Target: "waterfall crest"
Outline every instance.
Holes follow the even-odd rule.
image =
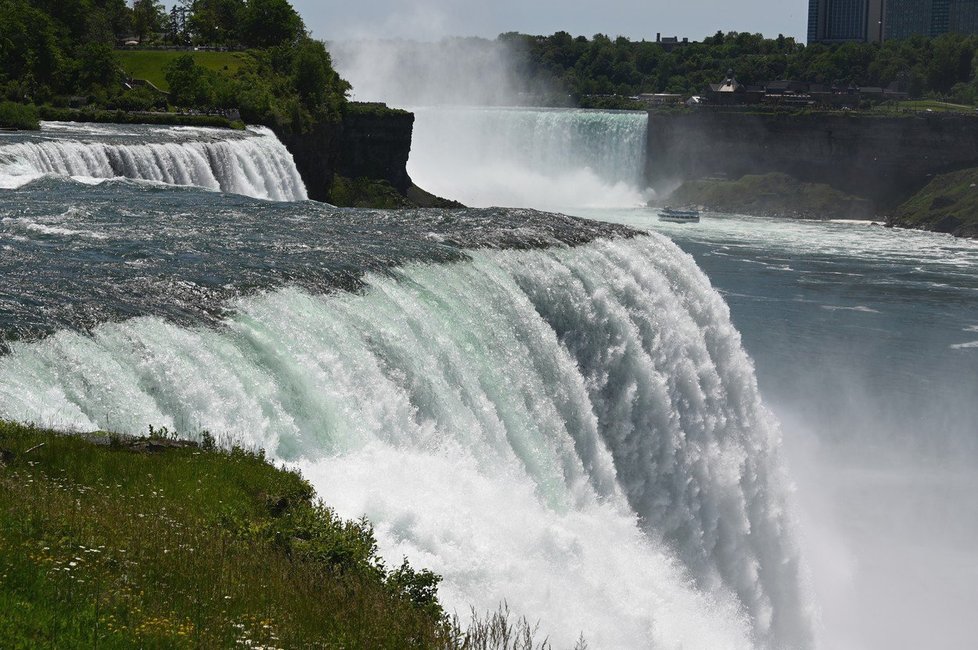
[[[99,125],[90,127],[47,122],[41,136],[0,139],[0,187],[16,187],[44,175],[67,176],[84,179],[105,179],[122,178],[201,188],[278,201],[306,200],[307,192],[290,153],[271,131],[265,128],[252,128],[243,133],[217,129],[171,127],[167,128],[132,127]]]
[[[91,336],[65,331],[35,343],[16,343],[0,363],[0,417],[79,428],[143,432],[147,424],[230,435],[298,465],[323,498],[347,517],[366,515],[375,523],[382,552],[394,563],[404,556],[445,576],[440,595],[449,607],[491,609],[504,597],[515,610],[541,622],[541,629],[557,646],[571,646],[580,631],[596,647],[811,648],[812,613],[801,570],[779,452],[779,429],[761,403],[752,368],[723,301],[691,259],[659,235],[545,250],[473,252],[469,261],[441,264],[411,263],[387,275],[369,274],[365,293],[318,296],[290,287],[242,299],[220,328],[185,328],[152,316],[99,326]]]
[[[630,207],[643,204],[647,199],[643,178],[646,152],[647,114],[643,112],[588,111],[552,109],[427,107],[417,109],[413,143],[408,169],[414,181],[439,195],[451,197],[473,206],[503,205],[555,209],[574,207]]]

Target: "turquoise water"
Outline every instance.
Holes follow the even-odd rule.
[[[973,498],[978,491],[978,242],[936,234],[886,229],[866,223],[794,221],[708,213],[695,225],[662,223],[651,209],[584,211],[587,216],[662,232],[694,257],[730,306],[732,317],[755,364],[761,394],[780,420],[803,518],[805,556],[810,560],[823,618],[823,644],[832,648],[968,647],[978,633],[972,610],[978,602],[978,505]]]
[[[396,564],[403,555],[446,576],[440,594],[451,609],[494,609],[502,598],[563,647],[583,632],[593,647],[753,648],[757,647],[894,648],[967,647],[978,634],[972,612],[978,601],[978,310],[978,247],[974,242],[850,223],[788,221],[709,213],[696,225],[665,224],[641,204],[644,125],[634,114],[454,109],[444,121],[433,108],[419,118],[412,170],[419,185],[482,203],[559,207],[588,221],[514,207],[435,212],[339,210],[308,201],[280,144],[268,133],[51,126],[39,136],[0,137],[0,236],[0,417],[86,430],[103,428],[141,433],[150,423],[197,436],[202,429],[268,449],[273,458],[296,465],[343,516],[372,518],[383,555]],[[441,121],[465,137],[446,143],[429,132]]]
[[[102,177],[54,169],[0,191],[0,319],[5,343],[0,355],[0,417],[83,431],[111,429],[136,434],[161,425],[192,438],[207,430],[219,438],[264,448],[272,459],[298,467],[343,517],[367,516],[375,524],[381,553],[393,564],[405,557],[444,576],[439,595],[451,610],[494,610],[504,599],[516,613],[541,622],[541,632],[561,647],[572,646],[582,631],[593,647],[803,648],[812,646],[814,606],[798,542],[796,511],[782,461],[779,424],[766,409],[727,306],[694,261],[664,237],[588,220],[515,208],[413,211],[342,210],[308,201],[273,201],[145,175],[166,168],[179,153],[210,146],[232,153],[267,135],[234,134],[225,142],[193,135],[138,137],[102,130],[47,135],[40,151],[70,151],[110,162]],[[10,171],[24,170],[34,154],[15,143],[3,149]],[[120,146],[140,164],[113,167]],[[156,157],[151,146],[160,138],[174,157]]]

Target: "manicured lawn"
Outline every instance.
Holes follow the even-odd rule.
[[[193,55],[198,65],[219,72],[234,74],[244,63],[246,55],[240,52],[214,52],[206,51],[196,52],[174,51],[132,50],[131,51],[117,50],[116,54],[125,70],[135,78],[149,81],[162,90],[169,90],[165,75],[165,66],[178,57],[188,53]]]
[[[882,104],[873,108],[873,112],[889,114],[894,113],[905,113],[909,111],[920,112],[959,113],[975,114],[975,107],[971,106],[934,100],[907,100],[905,101],[893,102]]]

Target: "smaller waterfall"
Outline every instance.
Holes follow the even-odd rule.
[[[489,108],[430,107],[415,110],[416,119],[409,171],[416,183],[440,195],[451,197],[471,206],[527,206],[544,209],[565,209],[569,207],[632,207],[646,202],[643,179],[648,118],[643,112]]]
[[[244,133],[216,129],[103,126],[93,127],[48,122],[39,138],[35,136],[0,139],[0,187],[16,187],[44,175],[68,176],[81,179],[105,179],[122,178],[196,187],[278,201],[306,200],[307,192],[290,153],[271,131],[265,128],[252,128]]]

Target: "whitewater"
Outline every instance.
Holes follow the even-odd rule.
[[[295,201],[307,199],[305,187],[296,169],[291,155],[271,131],[263,127],[252,127],[240,134],[221,129],[191,127],[99,126],[57,122],[44,122],[39,135],[0,134],[0,188],[16,188],[46,175],[71,177],[88,183],[121,178],[172,185],[189,186],[271,200]]]
[[[492,609],[505,597],[514,609],[540,618],[558,645],[572,645],[580,631],[597,647],[745,647],[807,644],[809,624],[777,450],[778,428],[760,403],[750,366],[722,301],[690,260],[662,238],[643,238],[554,251],[480,253],[449,268],[410,264],[393,278],[370,276],[366,294],[323,297],[286,289],[243,300],[219,330],[181,328],[154,317],[99,327],[91,337],[65,331],[31,345],[17,344],[1,362],[0,412],[4,417],[87,430],[110,428],[137,433],[149,422],[176,430],[205,429],[266,450],[298,465],[332,506],[371,517],[386,555],[407,557],[446,576],[442,595],[450,607]]]
[[[531,210],[391,211],[341,210],[306,201],[267,202],[180,183],[151,183],[135,173],[90,186],[91,167],[43,173],[5,193],[0,226],[0,332],[0,417],[81,431],[112,430],[138,434],[159,425],[193,437],[206,430],[226,440],[265,449],[273,458],[299,469],[343,516],[371,519],[384,557],[395,563],[403,556],[444,576],[439,595],[451,611],[493,611],[502,602],[534,621],[557,647],[572,647],[581,633],[594,648],[811,648],[815,611],[800,553],[777,422],[763,405],[752,368],[723,300],[690,257],[663,236]],[[40,169],[35,151],[125,150],[140,160],[130,170],[163,168],[142,133],[123,127],[96,127],[103,132],[44,134],[54,142],[0,144],[8,167]],[[211,132],[150,135],[173,149],[278,149],[271,133],[228,134],[224,144]]]
[[[426,106],[416,123],[416,141],[438,144],[408,162],[416,183],[437,183],[448,196],[468,196],[476,206],[508,201],[506,194],[486,195],[483,176],[459,173],[459,160],[483,170],[487,160],[506,160],[526,178],[546,177],[554,168],[564,170],[551,182],[525,183],[517,203],[664,233],[695,259],[724,297],[753,361],[763,399],[785,428],[782,446],[796,488],[788,504],[799,520],[796,536],[809,569],[816,608],[816,646],[851,650],[971,646],[978,632],[972,612],[978,601],[978,553],[973,542],[978,534],[978,512],[973,497],[978,487],[978,366],[974,336],[978,306],[978,246],[973,242],[930,233],[884,229],[864,222],[804,221],[705,213],[697,226],[660,223],[656,210],[634,200],[642,191],[642,157],[618,155],[619,168],[602,167],[605,154],[633,141],[650,158],[658,153],[643,146],[646,124],[635,116],[631,136],[595,142],[570,158],[560,144],[575,138],[574,111],[555,121],[541,110]],[[622,185],[603,183],[587,201],[578,200],[573,181],[560,190],[561,180],[589,177],[597,168]],[[579,121],[598,132],[626,113],[582,114]],[[441,124],[466,124],[464,138],[440,139]],[[527,141],[539,146],[529,160],[522,146]],[[512,115],[510,128],[497,124],[503,115]],[[438,157],[452,162],[440,170]],[[492,157],[471,154],[491,150]]]

